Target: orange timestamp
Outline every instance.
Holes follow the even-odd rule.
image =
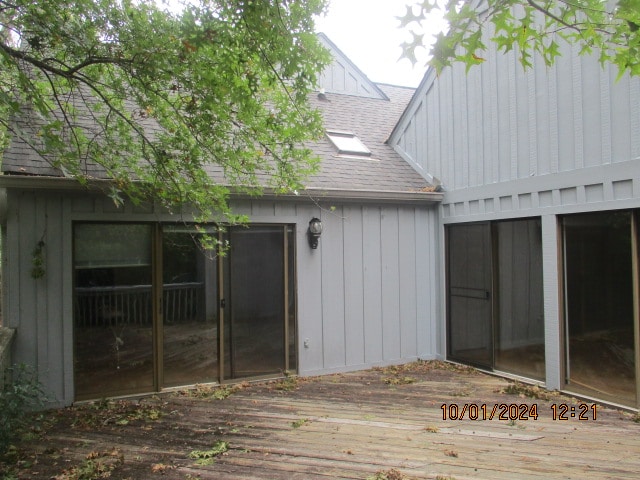
[[[566,421],[570,419],[576,419],[584,421],[593,420],[597,420],[597,405],[595,404],[581,403],[569,405],[565,403],[558,404],[551,404],[550,406],[552,413],[552,420]]]
[[[528,420],[539,420],[539,407],[537,403],[530,404],[508,403],[481,404],[473,403],[458,404],[454,403],[448,404],[444,403],[441,407],[443,420],[491,420],[495,419],[505,421]],[[576,405],[561,404],[550,404],[551,416],[552,420],[567,420],[571,419],[586,420],[597,420],[597,404],[580,403]]]

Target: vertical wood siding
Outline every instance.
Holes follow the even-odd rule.
[[[552,67],[547,67],[540,58],[534,58],[534,67],[524,71],[513,52],[503,54],[491,49],[486,56],[487,61],[465,73],[463,65],[457,64],[441,73],[439,77],[425,82],[393,135],[391,142],[419,171],[440,178],[448,192],[456,190],[628,161],[640,156],[639,128],[640,124],[640,78],[623,77],[617,82],[617,69],[610,67],[602,68],[595,57],[579,56],[576,48],[564,45],[562,58]]]
[[[310,203],[277,202],[264,200],[235,202],[235,212],[248,214],[253,223],[296,224],[296,251],[299,371],[302,375],[351,370],[435,356],[437,341],[435,337],[440,313],[437,272],[441,261],[437,206],[420,206],[357,204],[335,205],[334,209],[322,209]],[[89,195],[12,191],[8,193],[9,208],[6,243],[6,326],[17,329],[14,360],[38,366],[40,377],[59,405],[73,402],[73,318],[72,225],[74,221],[174,222],[176,218],[146,207],[117,209],[108,199]],[[44,233],[47,272],[42,279],[31,278],[32,252]],[[324,229],[317,251],[310,249],[307,240],[308,221],[314,216],[323,219]]]
[[[64,300],[65,289],[64,280],[65,271],[63,262],[68,256],[69,244],[65,243],[66,238],[62,226],[62,198],[56,195],[42,196],[27,192],[9,196],[9,209],[6,250],[7,300],[5,320],[7,326],[17,329],[13,362],[37,366],[41,381],[45,384],[50,395],[61,400],[68,396],[70,386],[65,377],[65,360],[69,359],[65,351],[71,348],[71,338],[67,323],[71,319],[70,302]],[[45,261],[45,275],[41,278],[33,278],[31,273],[34,248],[42,238],[45,243],[44,251]]]
[[[332,211],[318,212],[325,226],[317,252],[310,251],[307,245],[302,245],[298,268],[300,310],[306,311],[306,296],[313,295],[312,289],[318,288],[317,279],[312,288],[300,275],[307,261],[317,262],[317,256],[321,257],[320,285],[322,298],[315,297],[314,304],[322,309],[321,332],[315,322],[309,320],[301,313],[299,321],[301,343],[309,339],[309,348],[301,347],[300,373],[307,374],[346,370],[399,362],[418,358],[435,356],[437,315],[440,311],[437,290],[432,290],[438,282],[436,275],[439,267],[438,224],[438,209],[399,206],[343,205]],[[322,356],[312,353],[322,348]]]
[[[345,302],[344,309],[344,337],[350,341],[345,352],[345,364],[350,365],[365,364],[365,353],[366,349],[365,338],[365,326],[366,322],[364,302],[364,269],[365,259],[363,247],[364,240],[363,215],[360,207],[348,205],[343,207],[344,220],[342,230],[344,238],[353,240],[344,242],[343,250],[344,288],[344,298],[353,300]]]
[[[318,82],[318,87],[323,89],[327,92],[339,93],[376,98],[386,98],[384,93],[361,72],[326,36],[320,33],[320,41],[331,51],[333,59],[332,63],[325,68],[319,77]]]
[[[350,299],[345,296],[345,275],[343,231],[344,219],[337,216],[345,213],[340,211],[335,215],[322,215],[323,227],[323,234],[321,239],[322,269],[322,284],[321,288],[323,324],[322,343],[324,347],[323,356],[323,367],[330,369],[346,365],[346,344],[347,340],[345,334],[346,328],[345,308]],[[298,268],[305,268],[303,263]],[[332,234],[326,235],[327,231]]]
[[[379,207],[364,206],[362,210],[363,222],[363,235],[362,239],[363,249],[363,258],[367,259],[364,264],[363,291],[363,298],[365,309],[365,364],[378,362],[383,358],[383,341],[382,326],[383,322],[381,289],[383,276],[382,269],[381,246],[381,221]]]

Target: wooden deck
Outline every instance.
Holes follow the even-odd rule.
[[[568,479],[637,479],[640,471],[640,423],[633,422],[634,415],[597,405],[595,421],[591,402],[585,405],[588,420],[577,420],[568,409],[567,420],[554,420],[551,405],[566,404],[579,412],[582,401],[525,387],[521,391],[547,398],[532,398],[520,393],[503,393],[518,390],[506,380],[437,362],[421,362],[404,366],[319,377],[243,385],[222,401],[214,398],[215,391],[205,388],[122,401],[78,406],[51,413],[44,435],[21,442],[18,454],[0,467],[20,479],[70,479],[82,469],[101,469],[117,479],[313,479],[317,478],[364,479]],[[502,407],[497,406],[493,419],[481,420],[492,413],[494,404],[518,405],[510,408],[512,416],[537,413],[537,419],[498,420]],[[443,403],[448,413],[462,412],[465,403],[479,419],[470,421],[468,407],[463,420],[443,420]],[[215,458],[207,459],[215,442],[226,442],[229,450]]]

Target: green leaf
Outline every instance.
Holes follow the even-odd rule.
[[[601,63],[611,63],[618,67],[621,74],[640,75],[640,0],[618,0],[616,8],[610,9],[608,3],[601,0],[581,0],[577,2],[564,2],[552,0],[545,2],[532,2],[528,0],[489,0],[480,3],[449,0],[440,6],[449,25],[447,33],[439,33],[431,51],[432,59],[429,63],[439,71],[454,62],[464,62],[468,68],[484,61],[482,53],[486,47],[481,42],[490,39],[498,52],[506,53],[514,49],[518,51],[520,63],[526,68],[533,65],[534,55],[540,56],[546,65],[552,65],[561,55],[560,41],[576,44],[582,55],[598,54]],[[429,23],[431,10],[424,9],[420,20],[412,12],[405,16],[405,22]],[[418,47],[415,36],[413,41],[404,45],[404,55],[413,60],[412,54]]]
[[[407,10],[404,16],[400,16],[396,17],[400,22],[400,28],[404,28],[411,24],[411,23],[415,22],[419,23],[423,19],[423,15],[424,7],[422,7],[419,14],[415,14],[413,5],[407,5],[406,8]]]
[[[423,46],[423,35],[419,34],[415,32],[411,31],[412,41],[408,42],[405,41],[401,46],[403,50],[403,54],[405,58],[409,59],[414,66],[417,63],[416,50]]]
[[[317,137],[322,128],[320,115],[307,104],[308,94],[313,91],[318,74],[330,60],[314,31],[314,16],[327,8],[324,0],[282,0],[267,2],[193,0],[176,15],[162,11],[155,0],[90,0],[34,2],[19,0],[0,3],[0,126],[6,126],[8,134],[22,137],[45,161],[82,183],[87,181],[85,172],[97,169],[114,180],[108,194],[116,205],[153,201],[171,211],[182,211],[186,205],[193,207],[194,219],[235,219],[228,203],[229,187],[258,193],[261,187],[275,185],[281,192],[299,188],[305,177],[317,170],[317,160],[303,144]],[[33,132],[8,121],[10,115],[23,108],[34,116],[36,128]],[[214,166],[226,173],[223,185],[208,174]],[[4,34],[10,28],[17,33],[15,37]],[[24,38],[23,46],[18,47],[16,38]]]

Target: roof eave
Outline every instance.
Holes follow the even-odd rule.
[[[78,191],[98,191],[112,184],[112,180],[98,179],[89,179],[84,184],[73,178],[65,177],[12,174],[2,174],[0,177],[0,188],[25,188],[37,190],[55,190]]]
[[[368,203],[441,203],[444,194],[441,192],[437,192],[418,190],[378,190],[308,187],[297,194],[274,194],[273,197],[295,199],[299,200],[306,197],[317,203],[318,202],[334,201]],[[265,192],[265,196],[270,196]]]
[[[253,195],[245,190],[236,189],[230,187],[232,199],[270,199],[303,201],[307,200],[315,202],[336,201],[376,203],[438,203],[442,201],[443,193],[419,190],[376,190],[308,187],[296,193],[288,193],[284,194],[268,188],[263,188],[260,194]],[[98,179],[92,179],[83,184],[72,178],[41,176],[11,175],[0,175],[0,188],[42,190],[50,190],[78,192],[82,191],[103,192],[112,184],[112,180]]]

